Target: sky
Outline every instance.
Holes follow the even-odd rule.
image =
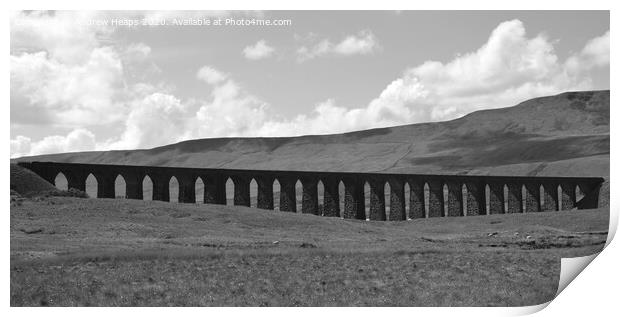
[[[66,11],[46,12],[12,12],[10,22],[10,157],[78,151],[149,148],[191,139],[240,136],[289,136],[338,133],[365,129],[454,119],[477,110],[511,106],[531,98],[575,90],[609,89],[609,11],[146,11],[142,12],[126,11]]]

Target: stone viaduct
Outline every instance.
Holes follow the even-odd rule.
[[[212,204],[226,204],[226,183],[229,178],[234,182],[234,205],[250,206],[250,182],[255,179],[257,186],[257,208],[274,210],[273,187],[275,179],[280,185],[280,211],[297,212],[295,184],[300,181],[303,188],[301,207],[303,213],[319,214],[317,182],[322,182],[324,188],[323,205],[323,216],[340,217],[339,185],[344,184],[344,206],[343,217],[350,219],[366,219],[364,185],[369,184],[370,220],[404,220],[413,218],[533,212],[558,210],[561,204],[563,210],[575,208],[598,208],[598,191],[604,179],[593,177],[535,177],[444,175],[369,173],[257,170],[167,167],[43,162],[20,162],[19,165],[31,170],[54,185],[57,174],[62,173],[67,178],[68,187],[85,191],[87,177],[91,174],[97,179],[97,198],[115,198],[115,178],[120,174],[126,182],[126,197],[132,199],[143,199],[143,181],[147,175],[151,179],[153,187],[153,200],[169,201],[169,181],[174,176],[179,182],[179,203],[196,203],[195,184],[199,177],[204,183],[204,202]],[[386,212],[386,196],[383,189],[387,182],[390,189],[389,200],[390,206],[389,219]],[[409,215],[407,215],[405,205],[405,184],[409,185]],[[578,187],[585,196],[577,203],[576,187]]]

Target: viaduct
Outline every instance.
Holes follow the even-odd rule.
[[[234,205],[250,206],[250,184],[253,179],[258,184],[257,207],[263,209],[274,209],[273,186],[275,179],[280,185],[280,211],[296,212],[296,200],[295,185],[299,180],[303,186],[301,208],[303,213],[319,215],[318,196],[318,181],[324,185],[323,216],[340,217],[339,185],[342,181],[345,189],[343,218],[352,219],[366,219],[364,189],[366,182],[370,188],[370,220],[403,220],[410,218],[418,218],[431,217],[483,215],[489,214],[549,211],[577,208],[598,208],[599,189],[604,179],[592,177],[528,177],[368,173],[291,171],[196,168],[39,162],[20,162],[19,165],[31,170],[54,185],[57,174],[63,173],[68,181],[68,187],[85,191],[87,177],[91,174],[97,179],[97,198],[115,198],[115,178],[120,174],[126,182],[126,197],[132,199],[143,199],[143,181],[147,175],[153,183],[153,200],[169,201],[169,181],[174,176],[179,182],[179,203],[196,203],[195,184],[199,177],[204,183],[204,202],[211,204],[226,204],[226,183],[229,178],[234,182]],[[384,187],[387,182],[390,189],[389,200],[390,206],[389,219],[387,215]],[[409,216],[405,212],[405,184],[409,184]],[[576,187],[578,187],[585,196],[577,203]],[[444,197],[444,184],[447,188],[447,197]]]

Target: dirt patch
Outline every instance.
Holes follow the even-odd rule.
[[[42,233],[44,232],[44,228],[21,228],[20,231],[25,233],[28,234],[33,234]]]
[[[586,246],[590,246],[603,245],[606,241],[601,239],[595,240],[589,239],[585,239],[578,237],[556,237],[552,238],[545,238],[527,241],[520,241],[515,244],[522,249],[540,249],[563,248],[578,248]]]
[[[191,213],[187,212],[175,212],[170,215],[173,218],[183,218],[190,217],[191,215]]]

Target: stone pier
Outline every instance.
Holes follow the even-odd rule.
[[[485,193],[485,183],[478,181],[470,181],[466,183],[467,197],[467,215],[470,216],[482,215],[486,215],[486,205],[484,191]]]
[[[340,207],[339,184],[339,180],[335,179],[323,179],[324,189],[324,216],[331,217],[340,217]]]
[[[424,186],[424,182],[421,181],[409,180],[410,192],[410,212],[409,216],[411,219],[424,218],[426,217],[425,207]]]
[[[302,192],[302,213],[318,215],[318,195],[317,191],[318,183],[318,179],[310,177],[305,177],[301,181],[303,187]]]
[[[383,180],[377,179],[369,179],[370,193],[370,220],[386,221],[385,196],[385,184]]]
[[[274,177],[263,176],[257,178],[257,208],[270,210],[274,209],[273,190]]]
[[[444,217],[444,211],[443,186],[443,182],[439,180],[433,180],[428,180],[427,184],[429,188],[429,212],[428,210],[429,217]]]

